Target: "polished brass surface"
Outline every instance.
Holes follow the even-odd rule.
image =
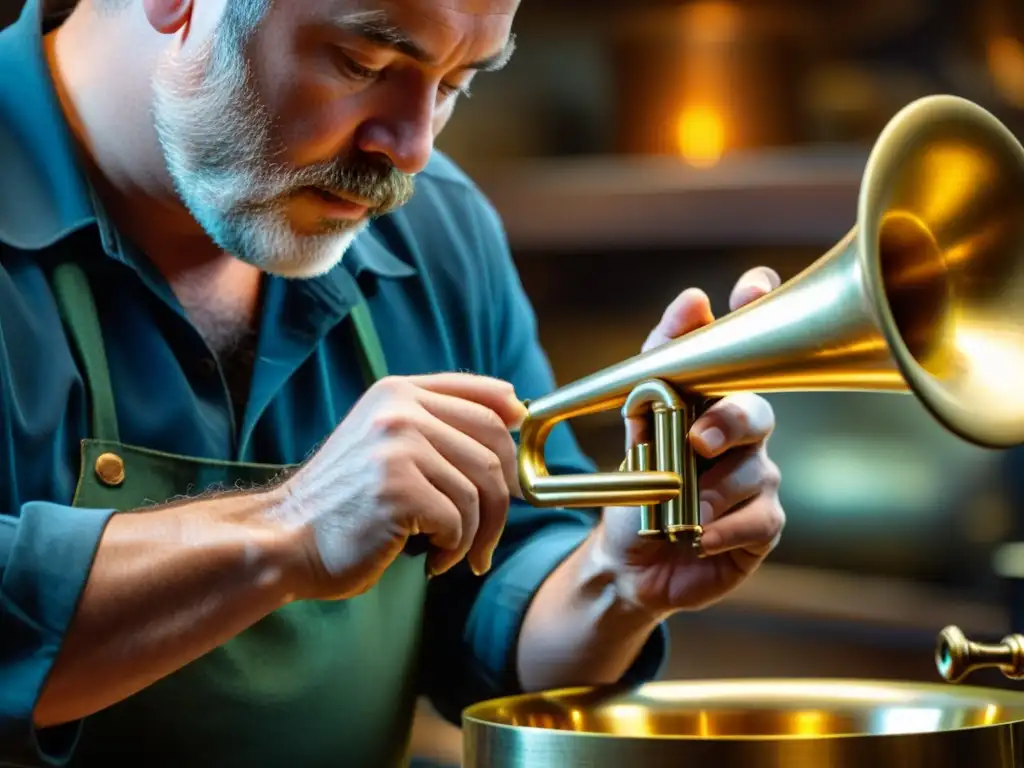
[[[957,626],[949,626],[942,630],[937,641],[935,655],[936,665],[941,676],[949,682],[957,683],[976,671],[991,668],[998,669],[1007,679],[1018,680],[1024,679],[1024,635],[1016,634],[1007,635],[998,643],[989,644],[969,640]]]
[[[789,679],[656,682],[628,689],[572,689],[493,700],[471,707],[463,713],[463,768],[620,768],[624,766],[796,766],[811,768],[1009,768],[1024,764],[1024,696],[1012,692],[962,686],[847,680]]]
[[[696,413],[671,405],[672,419],[658,418],[658,407],[668,407],[665,395],[639,398],[653,410],[653,469],[643,470],[626,460],[619,472],[550,476],[543,455],[549,431],[563,421],[625,406],[637,387],[649,392],[660,381],[692,410],[706,399],[743,391],[772,392],[855,390],[913,394],[948,431],[977,445],[1001,449],[1024,442],[1024,270],[1024,151],[1016,138],[989,112],[959,97],[932,95],[909,104],[888,123],[873,148],[863,176],[854,226],[830,251],[771,294],[684,337],[583,378],[531,402],[520,435],[519,474],[525,498],[536,506],[591,507],[621,505],[644,507],[641,527],[656,523],[663,534],[688,532],[699,538],[699,517],[690,461],[677,446],[678,419],[687,424]]]

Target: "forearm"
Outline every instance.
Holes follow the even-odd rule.
[[[597,545],[598,529],[546,579],[529,607],[520,632],[517,655],[517,667],[521,686],[528,691],[583,685],[611,684],[619,681],[629,669],[663,618],[645,612],[619,595],[613,570],[602,560]]]
[[[280,537],[261,521],[275,500],[268,494],[232,494],[161,509],[114,515],[105,530],[77,609],[53,669],[33,714],[37,726],[46,727],[82,718],[127,697],[198,658],[289,601]]]

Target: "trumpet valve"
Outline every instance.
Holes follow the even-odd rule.
[[[650,443],[640,443],[633,446],[628,453],[621,468],[629,472],[644,472],[650,470]],[[640,510],[640,520],[639,535],[644,537],[659,538],[663,537],[664,533],[659,523],[658,505],[641,505]]]
[[[987,668],[998,668],[1005,677],[1012,680],[1024,680],[1024,635],[1015,634],[1007,635],[998,643],[982,643],[968,639],[958,627],[950,626],[942,630],[938,638],[935,655],[936,665],[941,676],[946,680],[954,683],[959,682],[975,671]]]

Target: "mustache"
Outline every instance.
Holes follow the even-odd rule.
[[[302,187],[318,187],[333,193],[345,194],[369,202],[374,216],[379,216],[394,210],[405,204],[413,194],[415,187],[413,175],[402,172],[384,157],[358,153],[320,164],[305,167],[291,173],[287,184],[295,191]]]

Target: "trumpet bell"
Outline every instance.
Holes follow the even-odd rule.
[[[907,386],[945,427],[968,441],[985,447],[1004,448],[1024,442],[1024,199],[1024,154],[1017,139],[987,111],[960,98],[943,96],[920,100],[904,109],[887,125],[870,155],[860,192],[856,246],[864,296],[870,299],[881,337]]]
[[[463,768],[618,768],[629,765],[743,767],[752,766],[813,766],[817,768],[963,768],[1008,768],[1020,765],[1024,755],[1020,739],[1024,734],[1024,697],[1007,691],[943,685],[827,679],[757,679],[652,683],[628,689],[572,689],[493,700],[467,709],[463,716]]]

